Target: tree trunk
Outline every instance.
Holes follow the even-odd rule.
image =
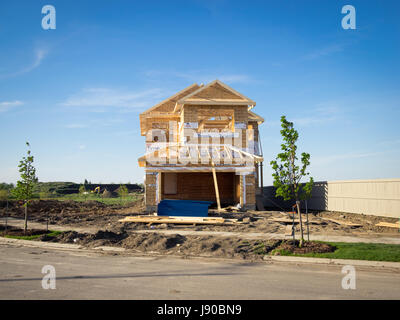
[[[24,235],[26,235],[27,229],[28,212],[27,209],[28,211],[28,204],[26,201],[25,206],[25,213],[24,228]]]
[[[299,217],[300,233],[300,241],[299,246],[302,247],[303,245],[304,239],[303,230],[302,217],[300,209],[300,201],[296,200],[296,204]]]

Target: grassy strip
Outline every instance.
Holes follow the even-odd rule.
[[[368,260],[373,261],[385,261],[400,262],[400,245],[392,244],[368,243],[356,243],[334,242],[321,242],[322,243],[327,243],[337,248],[334,252],[326,253],[316,253],[294,254],[286,250],[278,249],[280,248],[271,251],[271,255],[278,253],[281,255],[288,256],[316,257],[320,258],[343,259]]]
[[[141,194],[137,194],[129,195],[125,197],[106,198],[102,198],[101,196],[93,194],[86,195],[76,194],[70,194],[68,195],[60,196],[52,198],[48,198],[48,199],[53,200],[65,201],[69,200],[81,202],[90,201],[96,201],[101,202],[107,205],[125,205],[138,201],[142,196]]]
[[[8,238],[16,239],[29,240],[34,240],[40,238],[40,237],[45,234],[41,234],[39,235],[23,236],[7,235],[3,235],[3,237]],[[50,237],[54,237],[62,233],[61,231],[50,231],[50,232],[46,234],[46,235]]]

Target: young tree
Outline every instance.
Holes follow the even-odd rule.
[[[17,181],[17,185],[12,191],[14,196],[19,200],[23,200],[24,202],[25,214],[24,231],[25,235],[27,230],[28,210],[28,206],[29,202],[33,195],[33,191],[34,185],[38,182],[38,178],[36,176],[36,170],[34,166],[33,167],[34,158],[31,154],[29,142],[25,142],[28,148],[27,152],[27,156],[22,158],[19,165],[19,169],[21,180]]]
[[[306,199],[311,196],[312,187],[314,182],[311,176],[309,182],[302,184],[300,183],[301,179],[309,175],[306,171],[310,163],[310,154],[302,152],[301,157],[301,166],[297,165],[297,148],[296,144],[298,137],[298,132],[293,127],[293,123],[286,120],[286,116],[281,116],[281,124],[282,130],[280,131],[283,138],[283,142],[281,145],[282,152],[277,155],[276,160],[270,162],[274,173],[272,174],[274,181],[273,183],[276,188],[276,197],[283,197],[284,200],[295,200],[299,217],[301,238],[300,241],[300,246],[302,246],[304,241],[302,218],[300,207],[300,200]]]
[[[87,189],[86,191],[85,185],[81,185],[79,188],[79,194],[85,198],[85,202],[86,201]]]
[[[119,190],[118,188],[118,193],[121,198],[121,203],[122,201],[128,194],[128,190],[126,186],[124,185],[120,185]]]

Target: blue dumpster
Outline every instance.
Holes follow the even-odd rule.
[[[170,200],[166,199],[161,201],[158,205],[157,212],[158,216],[181,216],[204,217],[208,217],[208,207],[214,202],[208,201],[184,200]]]

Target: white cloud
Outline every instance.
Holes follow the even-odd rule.
[[[150,77],[158,77],[156,78],[164,77],[170,79],[172,77],[179,78],[187,80],[191,82],[203,83],[207,83],[212,81],[218,79],[224,82],[231,83],[247,83],[251,81],[250,76],[243,74],[229,74],[210,72],[212,73],[201,71],[203,72],[196,71],[186,72],[168,71],[164,71],[151,70],[144,72],[145,76]]]
[[[93,112],[104,112],[111,108],[115,108],[127,111],[131,109],[145,109],[150,107],[156,103],[161,99],[166,97],[163,90],[157,88],[155,89],[150,89],[142,91],[127,91],[105,88],[87,88],[89,89],[84,89],[80,92],[69,97],[65,101],[61,103],[62,106],[73,107],[81,107]]]
[[[339,154],[316,157],[313,157],[312,161],[313,165],[319,165],[332,163],[337,161],[344,160],[363,158],[367,158],[372,157],[383,154],[385,152],[358,152],[360,153],[355,153]]]
[[[86,128],[89,126],[87,124],[73,123],[65,125],[65,128],[71,129],[75,129]]]
[[[0,78],[5,78],[12,77],[27,73],[35,69],[40,66],[43,60],[47,55],[48,51],[44,49],[36,49],[34,52],[34,59],[32,63],[28,66],[18,71],[13,73],[0,75]]]
[[[82,150],[86,149],[86,145],[79,145],[79,149]]]
[[[48,53],[47,50],[41,49],[37,49],[35,52],[35,57],[34,62],[30,66],[26,68],[22,71],[23,73],[31,71],[39,66],[47,54]]]
[[[344,50],[344,45],[342,44],[336,44],[328,46],[316,50],[308,54],[303,57],[304,60],[313,60],[326,56],[328,56],[335,53],[340,52]]]
[[[330,102],[328,103],[321,103],[317,105],[313,109],[309,110],[304,110],[303,112],[306,116],[297,117],[287,116],[287,120],[294,123],[294,127],[299,126],[304,127],[312,125],[318,125],[323,124],[341,119],[343,113],[342,108],[338,107],[336,103]],[[281,122],[279,121],[268,121],[266,125],[273,126],[280,126]]]
[[[18,100],[14,101],[8,101],[0,102],[0,112],[5,112],[15,107],[23,105],[23,102],[22,102]]]
[[[94,118],[85,121],[84,123],[74,122],[76,123],[70,123],[64,126],[65,128],[70,129],[81,129],[93,127],[108,127],[120,124],[126,121],[125,119],[117,118],[111,118],[107,117],[109,118],[93,119]]]

